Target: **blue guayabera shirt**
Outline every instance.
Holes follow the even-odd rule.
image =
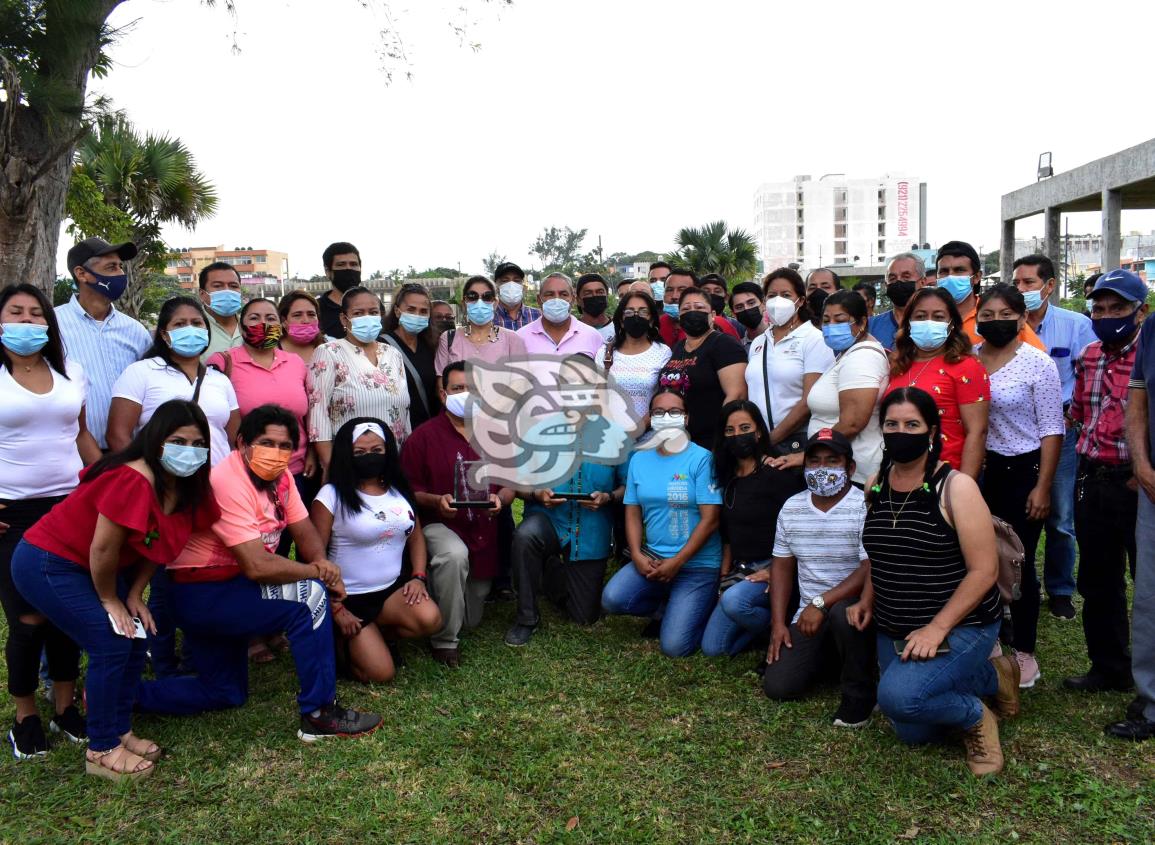
[[[542,512],[549,518],[555,529],[562,547],[570,546],[568,559],[572,561],[603,560],[610,554],[613,523],[613,508],[604,506],[595,511],[583,507],[575,500],[548,509],[535,501],[526,503],[525,513]],[[570,480],[553,488],[555,493],[585,494],[597,492],[609,493],[626,483],[628,461],[616,466],[582,462]]]

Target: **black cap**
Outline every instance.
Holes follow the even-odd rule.
[[[805,450],[805,454],[809,454],[813,449],[819,446],[825,447],[836,453],[853,459],[853,452],[851,442],[841,433],[829,428],[824,428],[819,430],[808,439]]]
[[[75,267],[83,265],[92,258],[114,253],[123,260],[130,260],[136,257],[138,253],[136,245],[131,242],[127,242],[117,245],[112,245],[100,237],[94,237],[83,240],[70,249],[67,255],[68,269],[71,276]]]
[[[511,262],[503,262],[495,269],[493,277],[495,281],[504,275],[512,272],[516,274],[523,282],[525,278],[525,272],[517,265]]]

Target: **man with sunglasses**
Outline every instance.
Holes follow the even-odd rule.
[[[499,303],[496,309],[494,319],[495,324],[510,331],[516,331],[541,318],[542,312],[538,309],[524,303],[525,287],[525,273],[519,266],[511,262],[504,262],[497,267],[494,274],[494,281],[497,286]]]

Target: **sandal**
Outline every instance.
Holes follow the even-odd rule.
[[[248,658],[255,664],[261,665],[270,663],[276,660],[275,655],[264,642],[257,641],[250,644],[248,648]]]
[[[126,779],[135,780],[151,775],[155,767],[154,762],[145,759],[131,752],[123,744],[103,752],[86,751],[85,770],[87,774],[94,775],[118,782]]]
[[[156,743],[149,740],[138,737],[130,732],[121,737],[122,744],[129,752],[149,761],[154,762],[160,759],[162,755],[162,750]]]

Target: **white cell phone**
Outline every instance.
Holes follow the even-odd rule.
[[[134,630],[133,637],[139,639],[147,639],[147,634],[140,619],[133,616],[133,622]],[[124,636],[124,633],[119,629],[113,616],[108,614],[110,623],[114,631],[119,635]]]

